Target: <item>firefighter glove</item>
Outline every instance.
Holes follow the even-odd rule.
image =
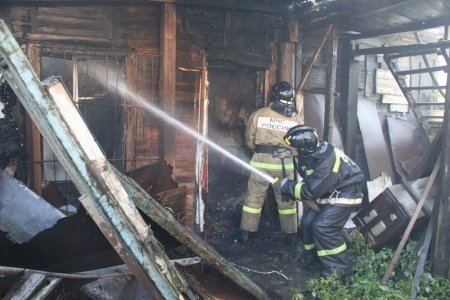
[[[280,179],[276,178],[272,184],[272,189],[273,187],[274,192],[281,194],[283,193],[283,187],[285,186],[289,179],[285,178]]]

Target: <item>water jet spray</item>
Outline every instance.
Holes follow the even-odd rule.
[[[119,81],[116,85],[109,84],[108,81],[105,85],[108,90],[118,92],[124,96],[128,97],[132,101],[139,106],[159,117],[160,119],[178,129],[183,131],[198,140],[206,144],[218,152],[230,159],[235,163],[258,175],[270,183],[276,182],[279,178],[274,178],[262,171],[252,166],[229,152],[214,142],[200,134],[153,104],[146,101],[146,99],[130,91],[123,82]],[[88,72],[89,76],[101,83],[104,84],[101,77],[97,74],[110,74],[114,72],[100,65],[96,65],[95,69],[98,70],[94,73]],[[104,72],[97,72],[103,68]],[[107,76],[113,78],[113,77]]]

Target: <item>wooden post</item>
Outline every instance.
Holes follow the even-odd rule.
[[[136,154],[136,128],[137,108],[133,102],[133,101],[125,97],[124,102],[126,104],[125,108],[124,121],[124,128],[125,150],[125,170],[128,171],[132,170],[136,168],[136,160],[135,162]],[[138,57],[136,53],[132,53],[127,55],[126,62],[126,77],[127,85],[132,91],[136,92],[137,82],[137,67]]]
[[[294,19],[290,16],[288,31],[288,41],[282,44],[281,54],[280,73],[280,79],[289,82],[293,87],[295,83],[295,62],[296,48],[296,44],[298,40],[298,20]]]
[[[160,38],[160,54],[160,95],[164,109],[169,114],[173,116],[175,112],[175,95],[176,73],[176,8],[175,4],[166,3],[162,4]],[[164,147],[164,159],[175,168],[175,131],[173,127],[165,122],[164,127],[163,141]]]
[[[450,188],[449,184],[450,176],[449,170],[450,164],[450,94],[450,76],[448,76],[450,69],[450,65],[447,74],[447,84],[445,101],[444,122],[442,130],[443,136],[443,141],[440,161],[442,168],[440,179],[438,198],[435,204],[439,207],[437,222],[437,226],[435,236],[432,270],[434,275],[442,276],[450,279],[450,260],[448,254],[450,250]]]
[[[357,115],[358,93],[358,84],[359,65],[357,61],[355,61],[352,53],[354,49],[350,40],[343,40],[342,43],[343,57],[341,89],[341,94],[340,101],[341,107],[340,112],[340,120],[343,128],[344,148],[346,154],[353,159],[355,158],[355,141],[357,129]]]
[[[34,192],[40,195],[42,191],[42,138],[38,129],[29,116],[27,116],[25,121],[26,151],[28,160],[33,162],[28,165],[28,186],[30,186]],[[41,67],[41,55],[40,47],[33,43],[28,43],[27,56],[37,76],[40,77]]]
[[[302,71],[303,63],[302,59],[303,55],[302,50],[303,50],[302,43],[302,34],[301,27],[302,26],[298,25],[298,40],[296,44],[295,63],[295,82],[294,86],[298,86],[301,80],[302,76]]]
[[[332,139],[334,120],[335,102],[336,82],[337,60],[338,36],[337,30],[333,29],[331,34],[331,38],[329,41],[328,53],[327,57],[326,80],[326,103],[324,123],[324,130],[323,137],[325,141],[332,143]]]
[[[294,77],[295,55],[295,44],[290,42],[287,42],[282,44],[281,56],[280,65],[279,71],[280,71],[279,79],[283,81],[285,81],[291,84],[291,86],[294,82]]]

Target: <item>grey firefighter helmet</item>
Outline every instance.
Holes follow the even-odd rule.
[[[311,155],[318,150],[321,144],[318,134],[315,128],[311,126],[307,125],[298,125],[289,129],[283,138],[286,144],[297,149],[299,155],[303,157],[307,157]]]
[[[295,107],[295,91],[289,83],[285,81],[280,81],[273,85],[271,89],[271,93],[270,95],[272,103],[271,105],[272,109],[284,115],[291,117],[296,115],[297,111]]]

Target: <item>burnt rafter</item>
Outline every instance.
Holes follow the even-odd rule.
[[[64,6],[97,6],[106,5],[110,6],[133,5],[138,6],[159,3],[170,3],[180,5],[219,8],[223,8],[231,10],[240,10],[255,11],[269,13],[286,13],[291,5],[292,1],[288,0],[275,1],[273,0],[246,0],[240,1],[232,0],[222,1],[200,0],[17,0],[3,0],[0,6],[53,6],[57,5]]]
[[[338,25],[340,30],[353,32],[351,38],[364,38],[424,29],[441,26],[449,24],[450,8],[450,3],[445,0],[385,0],[379,1],[357,0],[332,0],[318,3],[306,9],[301,9],[294,6],[295,12],[304,26],[304,28],[312,28],[331,23]]]

